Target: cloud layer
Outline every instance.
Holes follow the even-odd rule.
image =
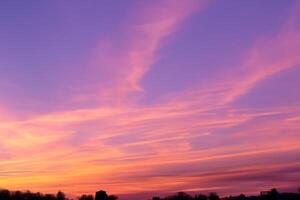
[[[244,192],[251,193],[270,187],[289,189],[298,186],[300,175],[299,167],[300,115],[300,104],[290,104],[288,95],[280,105],[259,107],[240,106],[241,99],[271,82],[275,89],[279,83],[271,79],[286,73],[299,73],[300,53],[299,5],[294,5],[284,23],[271,38],[259,37],[236,66],[229,66],[225,73],[216,73],[217,78],[202,85],[195,80],[193,86],[181,91],[164,94],[151,103],[142,103],[143,98],[147,98],[147,94],[141,82],[146,75],[164,55],[164,49],[176,41],[176,36],[184,29],[189,27],[184,23],[193,18],[201,17],[200,13],[205,9],[209,10],[209,3],[192,1],[166,1],[143,5],[136,4],[139,9],[131,20],[127,20],[121,28],[123,32],[119,38],[99,38],[97,47],[92,50],[86,65],[90,72],[92,87],[88,89],[82,87],[82,93],[76,93],[71,99],[74,109],[64,109],[41,114],[31,114],[21,118],[16,114],[0,108],[0,187],[12,189],[30,189],[36,191],[53,192],[60,189],[72,194],[91,193],[100,188],[119,194],[158,193],[165,193],[177,191],[217,191],[223,194]],[[93,98],[97,105],[76,107],[78,102],[88,103]],[[275,98],[279,94],[265,94]],[[197,40],[205,39],[200,36]]]

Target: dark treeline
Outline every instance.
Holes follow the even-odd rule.
[[[219,197],[218,194],[214,193],[210,193],[209,195],[200,194],[192,195],[182,192],[176,193],[178,194],[173,195],[163,198],[157,197],[153,197],[152,200],[300,200],[300,193],[280,193],[275,189],[271,189],[273,190],[260,192],[260,195],[256,196],[246,196],[243,194],[241,194],[237,196]]]
[[[275,189],[268,191],[264,191],[259,194],[261,195],[255,196],[246,196],[242,194],[237,196],[220,197],[215,193],[210,193],[209,195],[199,194],[192,195],[182,192],[180,192],[174,195],[168,196],[163,198],[157,197],[153,197],[152,200],[300,200],[300,193],[280,193]],[[2,189],[0,192],[0,200],[72,200],[67,198],[65,194],[60,191],[56,194],[51,194],[33,193],[29,191],[22,192],[20,191],[11,191]],[[95,196],[91,195],[83,195],[74,199],[83,200],[116,200],[119,198],[114,195],[109,195],[104,191],[100,191],[96,192]]]
[[[55,194],[44,194],[37,192],[38,193],[33,193],[29,191],[12,191],[1,189],[0,190],[0,200],[70,200],[74,198],[67,198],[65,194],[64,193],[60,191]],[[118,198],[117,196],[113,195],[109,195],[104,191],[97,191],[95,197],[92,195],[82,195],[79,197],[74,199],[83,200],[117,200]]]

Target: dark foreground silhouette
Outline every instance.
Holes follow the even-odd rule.
[[[192,195],[182,192],[180,192],[174,195],[168,196],[163,198],[157,197],[153,197],[152,200],[300,200],[300,191],[297,193],[280,193],[275,189],[268,191],[262,191],[259,196],[246,196],[242,194],[237,196],[232,196],[224,197],[220,198],[216,193],[211,193],[208,195],[200,194]],[[72,200],[66,196],[63,192],[59,191],[56,195],[52,194],[33,193],[29,191],[21,192],[23,191],[12,191],[0,189],[0,200]],[[116,200],[119,198],[114,195],[108,195],[105,191],[101,190],[96,192],[95,196],[91,195],[82,195],[76,199],[80,200]]]

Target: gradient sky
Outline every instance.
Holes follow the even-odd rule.
[[[296,191],[300,181],[300,2],[291,0],[213,1],[182,0],[116,1],[105,0],[99,1],[39,1],[0,1],[0,188],[53,192],[60,189],[69,194],[93,193],[100,188],[116,194],[129,194],[137,197],[142,194],[152,195],[181,191],[216,191],[222,195],[244,193],[251,194],[274,187],[284,190]]]

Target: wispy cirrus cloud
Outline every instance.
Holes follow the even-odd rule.
[[[141,83],[140,83],[145,74],[149,71],[151,67],[160,57],[159,52],[162,46],[166,44],[169,37],[181,28],[182,22],[192,15],[194,13],[202,9],[206,5],[205,1],[199,1],[190,0],[186,1],[180,1],[176,2],[172,1],[165,1],[158,3],[144,5],[142,9],[137,12],[139,14],[132,16],[137,20],[133,23],[122,25],[127,30],[120,35],[119,34],[120,40],[115,40],[108,37],[104,39],[101,39],[98,46],[94,52],[91,63],[97,74],[101,76],[101,73],[106,74],[97,94],[98,98],[108,99],[110,102],[120,98],[128,103],[126,100],[132,93],[144,91]]]

